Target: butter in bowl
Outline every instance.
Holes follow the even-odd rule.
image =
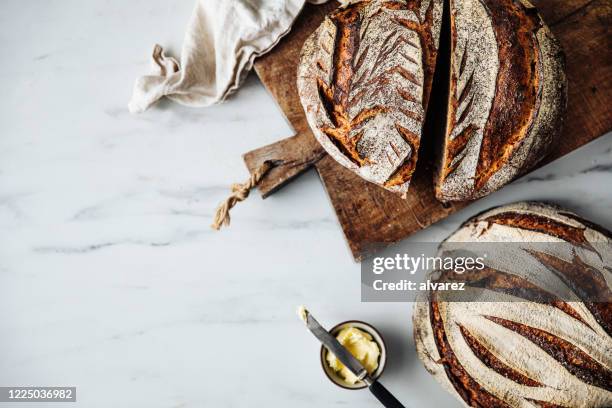
[[[387,350],[383,339],[379,332],[372,326],[364,322],[353,320],[344,322],[335,326],[329,331],[322,327],[317,321],[302,305],[298,310],[298,314],[312,334],[322,343],[320,358],[323,369],[326,375],[332,382],[340,387],[351,390],[368,388],[373,395],[387,408],[405,408],[378,380],[384,370],[386,363]]]
[[[341,323],[333,327],[330,332],[339,342],[343,346],[364,366],[370,376],[374,379],[378,378],[383,373],[386,363],[387,350],[383,338],[379,332],[371,325],[361,321],[354,320]],[[326,375],[334,384],[347,389],[362,389],[368,386],[366,383],[360,380],[345,366],[340,361],[334,354],[328,351],[326,347],[322,345],[320,353],[322,368]]]

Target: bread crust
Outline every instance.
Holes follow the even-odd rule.
[[[567,83],[564,72],[564,57],[560,46],[533,6],[526,1],[512,0],[452,0],[452,21],[451,84],[444,153],[439,162],[439,169],[435,182],[436,197],[442,201],[462,201],[483,197],[500,188],[538,163],[548,152],[551,142],[560,133],[563,112],[567,102]]]
[[[298,91],[309,123],[316,138],[333,158],[365,179],[394,192],[405,194],[415,168],[436,60],[443,4],[441,0],[370,0],[351,4],[330,14],[304,44],[297,76]]]
[[[429,372],[467,407],[522,407],[529,406],[552,407],[608,407],[612,402],[612,303],[583,301],[563,301],[553,296],[542,302],[446,302],[431,293],[415,304],[413,317],[415,341],[418,355]],[[578,298],[582,299],[579,287],[587,278],[610,294],[610,277],[611,253],[602,253],[583,262],[580,255],[595,250],[595,244],[612,244],[612,234],[603,228],[584,220],[570,212],[546,203],[526,202],[495,208],[471,218],[441,245],[442,252],[446,242],[523,242],[527,256],[536,256],[545,271],[549,266],[561,272],[566,266],[560,255],[530,251],[530,242],[565,242],[575,246],[574,260],[563,273],[584,275],[572,276]],[[488,274],[487,290],[498,286],[547,293],[536,284],[527,282],[520,258],[500,268],[489,271],[490,265],[467,279],[481,282]]]

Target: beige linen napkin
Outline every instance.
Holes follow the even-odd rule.
[[[161,46],[155,45],[152,55],[153,73],[137,78],[128,107],[131,113],[143,112],[164,96],[184,105],[204,107],[222,101],[239,87],[253,65],[254,58],[265,53],[275,46],[281,37],[288,33],[294,20],[301,10],[306,0],[197,0],[185,37],[182,49],[180,65],[173,57],[166,56]],[[328,0],[307,0],[312,3],[321,4]]]

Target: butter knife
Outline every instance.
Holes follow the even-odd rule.
[[[327,348],[329,352],[333,353],[343,365],[347,367],[357,378],[365,383],[373,395],[387,408],[405,408],[381,383],[371,377],[361,363],[345,348],[339,343],[337,339],[321,326],[317,321],[305,308],[301,307],[298,313],[312,334]]]

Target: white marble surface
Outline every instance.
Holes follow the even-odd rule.
[[[0,385],[77,385],[79,407],[273,407],[380,406],[368,393],[339,390],[325,380],[318,362],[318,346],[295,316],[295,306],[304,303],[327,325],[355,317],[377,325],[390,344],[390,360],[383,382],[409,407],[459,406],[424,372],[413,351],[409,304],[360,304],[359,266],[353,263],[328,200],[316,175],[312,171],[266,201],[255,196],[235,210],[233,227],[218,234],[209,229],[212,212],[231,184],[247,176],[240,154],[290,134],[290,129],[257,79],[251,76],[242,90],[226,104],[208,109],[190,109],[167,103],[139,116],[130,116],[126,108],[134,78],[147,70],[147,54],[155,41],[179,50],[183,29],[190,14],[192,1],[173,2],[157,0],[24,1],[4,0],[0,17],[0,37],[4,58],[0,70],[0,266]],[[441,239],[469,215],[495,205],[525,199],[542,199],[558,202],[607,227],[612,227],[612,139],[609,135],[523,179],[412,239]]]

